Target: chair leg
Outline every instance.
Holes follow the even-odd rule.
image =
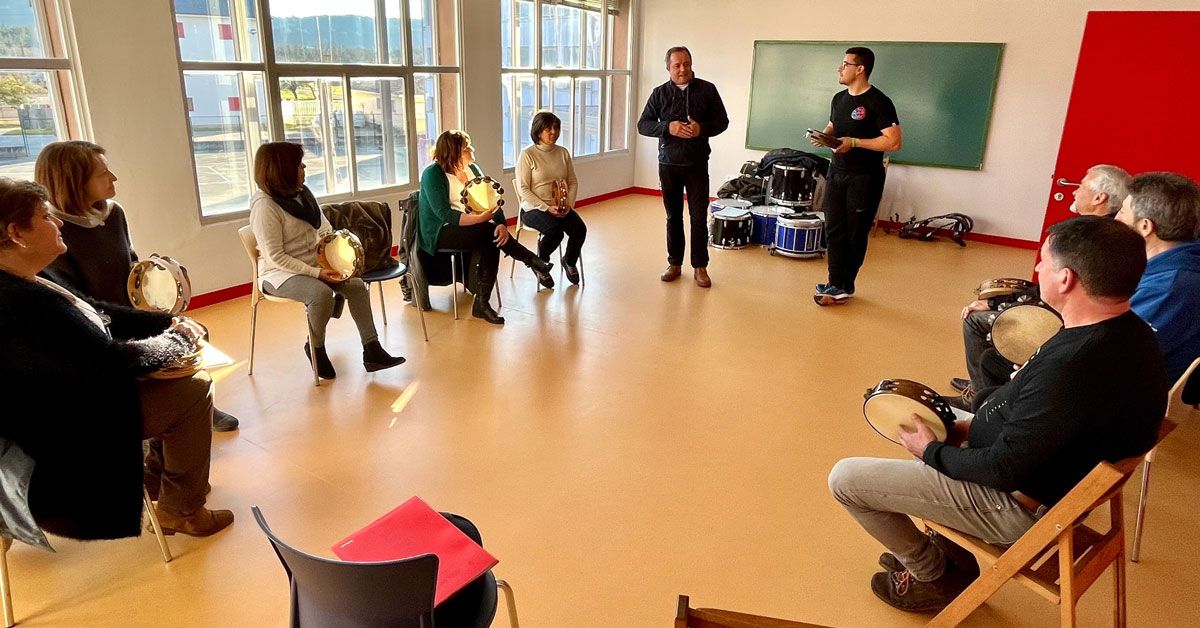
[[[1060,534],[1058,548],[1060,599],[1060,628],[1074,628],[1076,624],[1076,605],[1077,595],[1075,589],[1074,547],[1073,531],[1069,528]]]
[[[419,267],[419,260],[416,260],[417,256],[414,254],[409,256],[413,263],[409,270],[409,275],[407,276],[411,290],[412,298],[412,303],[419,313],[422,328],[425,341],[429,341],[426,324],[424,317],[424,312],[421,301],[421,297],[417,288],[417,283],[415,279],[417,275],[412,273],[420,273],[423,277],[423,273]]]
[[[503,307],[503,304],[500,291],[499,282],[496,282],[494,286],[494,290],[498,303],[498,309]]]
[[[519,628],[519,623],[515,603],[515,599],[513,591],[510,585],[505,580],[497,579],[497,588],[504,593],[509,616],[510,624],[511,628]]]
[[[584,265],[581,251],[577,262],[580,275],[580,282],[581,286],[586,286],[586,276],[584,270]]]
[[[143,487],[143,494],[146,511],[151,524],[152,529],[156,537],[165,563],[171,562],[172,556],[164,534],[160,525],[154,505],[150,498],[148,491]]]
[[[459,320],[458,305],[458,293],[457,270],[457,263],[456,254],[451,253],[452,279],[453,310],[455,320]]]
[[[10,580],[7,559],[7,553],[12,544],[13,540],[7,536],[3,536],[0,540],[0,598],[2,598],[3,611],[5,627],[10,628],[15,625],[14,613],[11,595]]]
[[[1114,562],[1114,625],[1118,628],[1125,628],[1127,619],[1126,594],[1125,536],[1124,531],[1123,500],[1122,493],[1118,492],[1110,501],[1110,524],[1113,528],[1120,527],[1121,533],[1119,539],[1119,550]]]
[[[256,324],[256,317],[258,302],[252,294],[251,313],[251,324],[250,347],[250,353],[248,371],[248,375],[252,375],[253,371]]]
[[[377,282],[379,294],[379,299],[381,307],[381,314],[385,328],[386,328],[388,324],[386,310],[386,306],[383,287],[383,281]]]
[[[308,332],[308,342],[310,349],[310,360],[314,383],[315,387],[320,387],[320,379],[317,366],[317,353],[311,329]]]
[[[1141,481],[1141,487],[1136,519],[1134,537],[1130,560],[1135,563],[1139,562],[1140,558],[1140,550],[1148,495],[1149,483],[1152,465],[1152,457],[1148,454],[1143,464],[1143,475]]]
[[[523,225],[519,218],[518,220],[516,229],[513,235],[514,240],[518,243],[520,242],[520,235],[523,229]],[[515,271],[515,267],[516,259],[510,257],[511,262],[510,269],[510,279],[512,279],[514,275]]]

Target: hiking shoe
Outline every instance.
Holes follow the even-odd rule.
[[[971,380],[964,378],[953,378],[950,380],[950,384],[953,389],[959,391],[964,391],[971,386]]]
[[[956,569],[952,561],[947,560],[946,569],[942,576],[930,582],[920,582],[907,570],[896,572],[880,572],[873,575],[871,581],[871,589],[876,596],[895,608],[910,612],[920,612],[939,611],[949,605],[975,579]]]

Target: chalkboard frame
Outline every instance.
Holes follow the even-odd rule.
[[[760,146],[752,143],[751,138],[755,131],[755,83],[759,78],[759,52],[762,47],[781,44],[790,45],[807,45],[840,48],[838,58],[847,47],[864,46],[874,49],[877,54],[891,46],[916,46],[923,45],[979,47],[989,48],[995,51],[995,64],[991,72],[986,112],[982,117],[982,135],[978,138],[978,150],[972,153],[970,163],[945,160],[907,160],[900,154],[892,156],[891,163],[978,171],[982,169],[991,127],[1000,70],[1003,60],[1005,44],[998,42],[930,42],[908,41],[847,41],[825,40],[755,40],[750,85],[748,96],[749,103],[746,130],[746,148],[756,150],[773,150],[782,146]],[[830,78],[829,98],[844,88]],[[811,122],[815,128],[824,128],[825,118]],[[905,118],[905,111],[898,111],[903,129]],[[888,60],[883,58],[879,67],[885,67]],[[905,142],[910,141],[911,136],[906,133]],[[834,68],[830,65],[830,74],[832,78]],[[796,148],[807,148],[806,143]],[[770,76],[763,80],[771,80]]]

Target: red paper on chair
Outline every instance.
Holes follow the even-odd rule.
[[[497,564],[498,560],[421,499],[414,496],[390,512],[334,545],[331,550],[342,560],[354,562],[376,562],[394,560],[435,553],[439,560],[435,597],[435,607]]]

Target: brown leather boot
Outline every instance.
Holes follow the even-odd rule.
[[[677,280],[681,275],[681,266],[672,264],[667,267],[667,269],[661,274],[660,279],[664,282],[671,282]]]
[[[694,279],[697,285],[704,288],[709,288],[712,284],[711,280],[707,272],[706,268],[702,267],[694,269]]]
[[[202,507],[187,515],[178,515],[159,509],[157,513],[160,525],[165,535],[173,535],[177,533],[199,537],[209,536],[231,525],[235,519],[231,510],[212,510]]]

